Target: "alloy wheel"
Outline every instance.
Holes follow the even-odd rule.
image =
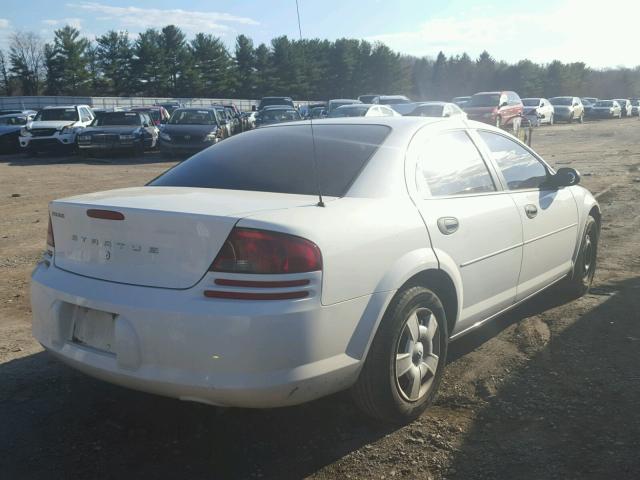
[[[440,350],[440,337],[441,333],[438,327],[438,322],[432,311],[427,308],[418,308],[411,313],[406,320],[396,346],[395,359],[395,378],[398,391],[405,400],[412,402],[418,401],[428,392],[435,378],[439,362]]]

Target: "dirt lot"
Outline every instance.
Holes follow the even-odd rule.
[[[48,200],[77,193],[143,184],[171,165],[148,153],[143,160],[86,161],[67,157],[0,157],[0,473],[1,478],[179,478],[192,479],[278,478],[350,478],[623,479],[640,478],[640,213],[640,121],[631,119],[539,128],[535,133],[534,147],[554,165],[571,165],[583,173],[583,184],[599,195],[604,217],[596,282],[591,293],[573,302],[553,289],[452,345],[449,368],[437,404],[413,424],[399,429],[382,428],[361,416],[344,393],[299,407],[266,411],[219,409],[152,396],[108,385],[79,374],[51,359],[30,336],[29,275],[44,246]]]

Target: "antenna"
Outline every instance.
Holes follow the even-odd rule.
[[[325,204],[323,200],[319,176],[319,171],[317,161],[315,138],[312,115],[309,118],[312,141],[312,151],[314,171],[314,175],[316,182],[317,191],[319,200],[317,204],[318,207],[325,207]],[[301,26],[299,3],[299,0],[295,0],[300,41],[303,41]],[[302,48],[302,56],[303,70],[306,71],[306,58],[304,50]],[[308,92],[307,90],[307,109],[309,109],[310,102]]]

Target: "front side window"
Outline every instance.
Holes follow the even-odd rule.
[[[496,191],[495,185],[483,160],[477,149],[468,136],[464,131],[450,131],[428,139],[418,155],[418,174],[423,176],[432,196],[444,196],[473,194]]]
[[[502,135],[485,131],[479,131],[478,133],[487,146],[492,158],[495,162],[502,173],[507,183],[509,189],[513,190],[534,188],[538,188],[546,181],[548,173],[546,168],[539,160],[523,147],[514,141]]]

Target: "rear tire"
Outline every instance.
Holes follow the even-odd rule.
[[[587,219],[584,231],[573,271],[565,280],[562,285],[563,289],[573,296],[579,297],[587,293],[592,283],[595,274],[597,259],[597,251],[599,235],[599,227],[594,217],[590,215]]]
[[[387,309],[377,331],[358,379],[351,391],[355,402],[364,413],[384,422],[399,424],[406,423],[418,417],[433,402],[445,368],[448,343],[448,333],[446,315],[441,301],[433,291],[423,287],[415,286],[398,292]]]

